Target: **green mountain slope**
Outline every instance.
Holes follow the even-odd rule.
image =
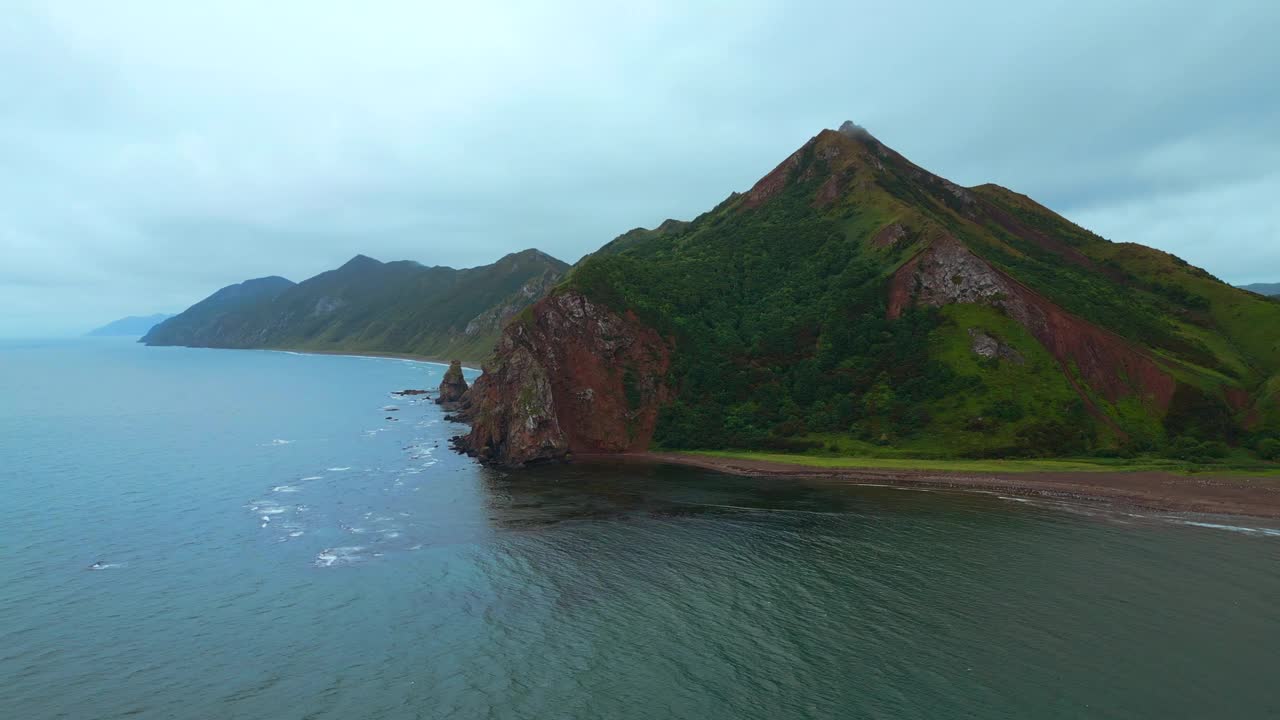
[[[855,125],[815,136],[745,194],[735,195],[691,223],[628,233],[580,263],[551,297],[531,309],[501,344],[475,413],[482,418],[526,416],[550,429],[535,439],[505,437],[493,422],[472,433],[470,450],[519,463],[519,443],[541,444],[540,456],[611,448],[580,429],[607,425],[606,408],[623,407],[628,437],[643,439],[648,429],[635,424],[650,403],[657,410],[652,443],[669,448],[885,449],[932,456],[1032,456],[1150,452],[1201,460],[1265,444],[1280,431],[1280,303],[1236,289],[1166,253],[1133,244],[1108,242],[1018,193],[993,185],[964,189],[915,165]],[[604,307],[624,327],[631,317],[666,339],[664,346],[629,352],[636,366],[597,367],[585,352],[557,349],[572,340],[545,331],[572,304]],[[577,364],[568,376],[606,379],[586,388],[560,381],[552,370],[529,372],[529,361],[554,352]],[[531,414],[517,384],[533,378],[555,402]],[[611,402],[609,386],[626,395]]]
[[[225,290],[158,327],[143,339],[147,344],[234,348],[263,348],[363,352],[392,352],[473,361],[487,356],[505,321],[539,297],[562,276],[568,265],[535,249],[509,255],[490,265],[461,270],[445,267],[427,267],[408,261],[383,263],[360,254],[339,268],[214,314],[202,306],[219,297]]]
[[[282,293],[295,285],[292,281],[278,276],[271,276],[249,280],[224,287],[181,313],[153,326],[139,341],[149,345],[219,346],[210,342],[225,333],[234,332],[239,326],[236,314],[248,308],[269,302]]]

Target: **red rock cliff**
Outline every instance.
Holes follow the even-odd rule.
[[[660,405],[669,398],[665,382],[670,356],[668,342],[629,313],[621,315],[593,302],[574,290],[552,294],[531,307],[529,317],[518,319],[505,328],[493,357],[464,400],[461,418],[472,423],[472,432],[455,440],[458,448],[490,464],[509,466],[560,459],[571,453],[619,452],[646,449],[651,441]]]

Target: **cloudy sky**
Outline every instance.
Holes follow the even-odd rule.
[[[570,262],[627,229],[695,215],[757,179],[817,131],[851,118],[918,163],[965,185],[993,181],[1026,193],[1104,236],[1167,249],[1233,283],[1280,280],[1280,3],[1228,0],[1211,3],[1139,0],[864,2],[509,2],[168,0],[111,2],[6,0],[0,27],[0,336],[76,333],[121,315],[180,310],[224,284],[273,273],[301,280],[358,254],[462,267],[491,262],[507,252],[535,246]]]

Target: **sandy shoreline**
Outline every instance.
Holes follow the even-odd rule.
[[[369,351],[323,350],[276,348],[262,348],[269,351],[303,354],[377,358],[400,359],[448,366],[450,361],[431,356],[427,356],[405,353]],[[473,371],[480,372],[481,368],[467,365],[464,360],[463,369]]]
[[[1154,510],[1222,515],[1280,518],[1280,477],[1257,477],[1205,474],[1189,475],[1153,471],[1041,472],[999,473],[814,467],[787,463],[675,453],[652,452],[600,457],[643,462],[671,463],[738,475],[812,478],[862,484],[908,485],[953,489],[993,491],[1012,496],[1052,498],[1079,501],[1104,502]]]

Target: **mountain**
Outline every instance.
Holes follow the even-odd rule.
[[[293,282],[277,275],[249,280],[224,287],[181,313],[155,326],[141,338],[140,342],[150,345],[179,345],[197,347],[218,347],[216,339],[232,332],[238,327],[237,314],[259,304],[268,303],[283,292],[295,286]]]
[[[150,345],[178,345],[231,348],[269,348],[334,351],[407,353],[451,359],[478,360],[488,355],[504,323],[544,293],[569,267],[564,263],[535,249],[511,254],[488,266],[459,270],[447,267],[427,267],[411,261],[382,262],[360,254],[340,267],[296,284],[283,280],[251,297],[239,296],[230,307],[223,300],[227,287],[155,329],[142,340]]]
[[[1239,286],[1242,289],[1250,291],[1259,294],[1269,296],[1280,296],[1280,283],[1258,283],[1254,284]]]
[[[517,465],[579,453],[638,451],[652,447],[798,450],[819,453],[873,448],[929,457],[1112,455],[1155,451],[1197,461],[1223,455],[1232,444],[1275,451],[1280,410],[1280,303],[1232,287],[1172,255],[1140,245],[1106,241],[1025,196],[994,184],[963,188],[914,164],[854,124],[820,132],[743,194],[736,194],[691,222],[628,233],[582,261],[560,285],[509,325],[459,413],[473,425],[457,447],[496,465]]]
[[[150,316],[128,316],[114,321],[90,331],[86,336],[128,336],[139,337],[144,335],[154,326],[172,316],[168,314],[158,313]]]

